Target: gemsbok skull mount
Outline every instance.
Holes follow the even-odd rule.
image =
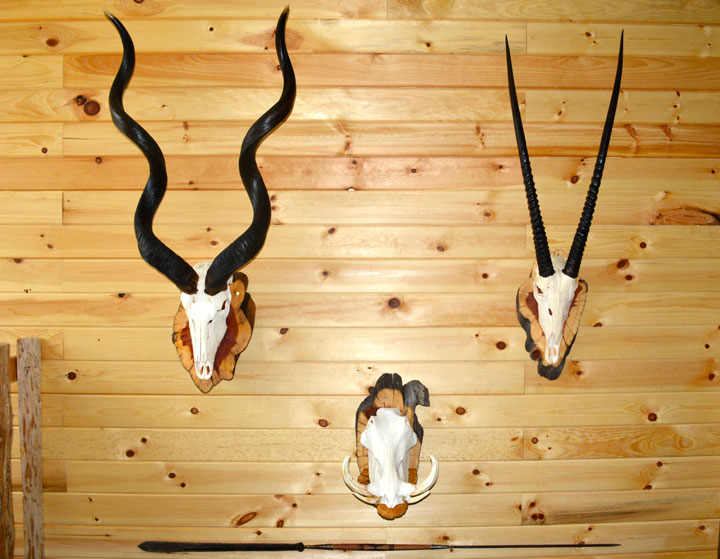
[[[536,257],[536,263],[529,278],[519,287],[517,294],[517,308],[518,318],[527,335],[525,347],[534,359],[538,359],[538,374],[550,380],[556,380],[561,373],[577,332],[587,293],[587,283],[577,278],[593,215],[609,145],[619,95],[622,72],[623,38],[621,34],[616,76],[596,162],[582,213],[569,254],[566,261],[558,252],[551,254],[549,248],[535,187],[516,93],[509,47],[506,37],[506,54],[510,99],[515,132],[532,228]]]
[[[123,106],[123,94],[130,81],[135,65],[134,45],[128,32],[118,19],[106,12],[106,16],[114,24],[122,40],[123,58],[110,92],[109,102],[112,119],[116,127],[139,147],[149,163],[149,176],[135,213],[134,225],[139,250],[143,259],[173,282],[181,290],[181,304],[175,318],[173,339],[182,363],[201,392],[208,392],[221,380],[232,380],[237,359],[249,342],[254,321],[254,306],[246,290],[247,279],[239,270],[259,253],[264,243],[271,220],[271,208],[269,196],[256,162],[256,153],[261,142],[283,122],[292,111],[296,92],[295,77],[285,43],[285,30],[289,9],[285,8],[278,21],[275,33],[275,44],[283,79],[283,88],[279,100],[250,127],[243,141],[239,158],[239,172],[253,209],[253,218],[248,228],[212,261],[201,262],[192,267],[154,235],[152,227],[153,219],[167,188],[167,173],[162,151],[149,133],[127,114]]]
[[[355,496],[362,501],[376,506],[378,514],[385,519],[392,520],[405,514],[409,505],[417,502],[428,496],[438,477],[439,467],[435,457],[431,456],[431,472],[422,483],[417,484],[420,453],[423,436],[423,429],[414,413],[417,405],[429,406],[429,396],[427,388],[418,381],[411,381],[404,385],[400,376],[396,374],[382,374],[371,393],[360,405],[356,414],[356,452],[360,474],[356,482],[349,471],[350,455],[343,461],[343,474],[345,483]]]

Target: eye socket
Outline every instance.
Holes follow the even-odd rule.
[[[554,315],[553,314],[552,309],[549,308],[548,311],[550,316]]]
[[[543,294],[543,292],[540,288],[536,286],[536,288],[539,294]]]
[[[223,301],[223,302],[222,306],[220,310],[225,310],[227,302],[227,300]]]
[[[214,321],[213,320],[214,319],[209,320],[208,324],[210,324]]]

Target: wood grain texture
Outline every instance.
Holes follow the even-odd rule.
[[[79,460],[194,461],[200,456],[211,456],[219,460],[234,462],[310,462],[321,456],[326,460],[340,462],[354,451],[353,429],[152,429],[148,428],[138,429],[47,427],[43,429],[43,456],[51,460]],[[495,460],[522,460],[523,430],[519,428],[451,429],[426,429],[423,449],[440,461]],[[19,447],[15,444],[17,432],[13,433],[13,456],[19,456]]]
[[[720,461],[719,456],[649,458],[528,461],[477,461],[443,462],[442,474],[433,490],[433,494],[460,494],[524,492],[536,493],[577,491],[581,492],[600,491],[647,491],[651,489],[717,488],[720,484],[717,466]],[[208,460],[200,462],[73,461],[68,463],[67,476],[68,489],[75,492],[150,493],[187,494],[276,493],[290,495],[315,494],[345,494],[347,490],[338,473],[342,465],[338,462],[263,463],[241,462],[215,462]],[[421,462],[421,469],[429,468],[429,462]]]
[[[353,395],[356,399],[366,394],[378,376],[386,372],[417,376],[434,388],[434,394],[497,394],[522,392],[522,363],[502,361],[404,362],[399,361],[383,362],[286,362],[250,361],[241,358],[236,367],[239,382],[229,383],[223,389],[223,394],[256,394]],[[157,362],[93,361],[44,361],[43,389],[47,392],[77,394],[165,394],[188,395],[193,394],[176,361]],[[448,380],[447,370],[453,370],[458,374]]]
[[[130,223],[148,171],[145,159],[110,123],[106,96],[120,62],[121,43],[101,10],[120,16],[134,38],[138,63],[126,97],[128,109],[155,136],[166,155],[170,186],[156,219],[158,236],[191,263],[214,256],[246,228],[251,213],[236,164],[248,126],[277,98],[281,85],[272,32],[284,3],[168,0],[30,0],[3,8],[0,26],[0,155],[3,177],[0,200],[0,336],[14,356],[17,337],[42,337],[43,477],[47,511],[46,554],[63,559],[125,559],[145,554],[136,545],[142,540],[484,543],[621,543],[611,550],[435,551],[445,559],[568,559],[572,555],[610,559],[716,559],[718,536],[719,385],[720,185],[720,60],[716,37],[720,20],[717,0],[542,1],[532,0],[304,0],[291,6],[286,36],[298,83],[298,98],[289,121],[261,147],[258,162],[274,206],[270,235],[259,257],[244,268],[257,310],[256,334],[238,362],[235,378],[204,397],[196,393],[169,340],[178,290],[140,258]],[[580,273],[590,287],[578,337],[562,376],[553,383],[538,376],[513,312],[515,292],[531,270],[534,252],[508,99],[503,38],[508,32],[537,190],[552,249],[568,249],[592,175],[623,28],[625,49],[622,91],[598,204]],[[425,428],[424,452],[440,459],[440,478],[431,496],[392,524],[348,494],[340,475],[341,461],[354,452],[353,409],[382,373],[396,373],[429,386],[431,406],[418,412]],[[20,439],[15,425],[11,451],[16,519],[21,501]],[[340,552],[307,550],[306,557],[341,559]],[[18,523],[15,556],[23,556],[23,526]],[[386,553],[362,552],[359,558],[386,559]]]
[[[292,153],[313,156],[402,156],[506,156],[514,154],[516,146],[512,124],[504,122],[462,123],[398,123],[336,122],[314,121],[303,123],[290,120],[262,145],[263,155],[275,155]],[[720,154],[720,133],[718,127],[698,125],[629,124],[616,126],[608,153],[612,156],[717,158]],[[188,121],[147,123],[148,130],[167,154],[238,154],[248,125],[226,122]],[[531,156],[596,156],[601,130],[601,124],[561,123],[527,123],[525,130]],[[70,122],[63,124],[63,154],[88,156],[131,155],[137,154],[137,148],[116,131],[110,123]],[[27,155],[16,150],[12,155]],[[6,153],[0,144],[0,155]],[[30,127],[31,123],[17,126]]]
[[[506,87],[505,54],[464,54],[322,53],[292,53],[292,64],[305,87],[371,86],[424,87]],[[206,86],[261,87],[280,87],[281,81],[274,54],[264,53],[190,53],[184,52],[149,54],[137,52],[132,87],[199,87]],[[617,62],[617,55],[532,55],[513,51],[513,66],[518,88],[538,88],[607,89],[612,82]],[[720,89],[720,60],[712,58],[699,59],[679,57],[629,55],[625,52],[624,61],[623,90],[634,89],[666,90],[671,89],[704,90],[715,91]],[[63,56],[63,83],[66,88],[108,88],[120,63],[120,54],[68,55]]]
[[[314,20],[291,19],[288,24],[287,43],[289,52],[305,52],[424,53],[428,52],[449,53],[500,53],[504,47],[504,35],[508,35],[511,45],[519,50],[525,46],[525,25],[518,22],[508,22],[501,28],[492,22],[472,21],[447,21],[430,24],[420,21],[397,21],[362,19]],[[127,20],[126,27],[135,41],[136,52],[238,52],[261,53],[274,47],[273,33],[277,16],[273,13],[273,19],[220,19],[210,22],[206,19]],[[116,53],[121,50],[120,43],[108,21],[83,21],[56,20],[45,22],[41,29],[29,22],[0,22],[0,55],[72,53]]]
[[[168,18],[179,19],[200,17],[221,18],[239,18],[243,19],[264,18],[273,13],[279,14],[286,5],[284,0],[265,1],[261,0],[246,1],[239,5],[232,6],[221,0],[213,0],[206,2],[201,6],[191,1],[174,1],[162,0],[146,3],[129,0],[105,2],[104,7],[111,7],[115,16],[121,19],[153,18],[162,19]],[[16,20],[21,21],[38,19],[47,20],[58,20],[67,19],[69,12],[74,20],[103,20],[102,13],[97,4],[91,0],[78,0],[55,2],[47,0],[31,0],[20,6],[10,6],[3,14],[3,20],[8,21]],[[336,18],[379,18],[385,15],[384,2],[376,0],[355,0],[340,5],[326,0],[309,0],[292,7],[292,17],[301,17],[331,19]]]
[[[62,551],[69,543],[73,545],[74,557],[97,557],[100,547],[104,557],[141,557],[147,555],[136,547],[138,542],[151,539],[238,542],[275,542],[302,541],[311,544],[335,541],[393,543],[421,542],[434,543],[443,541],[452,544],[502,543],[524,541],[535,541],[539,543],[576,542],[598,543],[612,540],[622,544],[623,554],[604,555],[587,547],[583,556],[606,559],[613,557],[620,559],[712,559],[716,553],[713,540],[717,535],[717,520],[700,519],[696,520],[586,524],[548,525],[539,529],[533,526],[499,526],[468,528],[430,527],[403,527],[396,525],[359,528],[332,528],[318,529],[287,526],[265,528],[257,535],[257,528],[242,525],[238,527],[218,527],[146,528],[135,526],[77,526],[47,527],[48,549]],[[444,559],[459,557],[464,559],[497,557],[497,551],[487,551],[454,549],[432,553]],[[347,556],[347,552],[337,552],[321,550],[305,550],[303,557],[337,559]],[[542,555],[528,555],[528,550],[518,550],[504,556],[536,559]],[[353,552],[354,557],[378,559],[385,557],[384,553]],[[417,552],[395,552],[391,555],[406,558],[417,556]],[[569,559],[567,555],[555,555],[551,556]]]
[[[300,396],[217,396],[211,399],[202,399],[195,396],[117,396],[67,395],[62,398],[62,424],[67,427],[180,428],[200,428],[276,429],[293,428],[348,429],[353,427],[357,397],[345,396],[320,397]],[[599,394],[584,396],[578,394],[462,396],[434,396],[431,410],[417,411],[421,424],[431,423],[434,428],[462,428],[546,426],[643,425],[720,423],[720,410],[716,409],[717,394],[710,392],[695,393]],[[245,411],[242,415],[232,413],[238,406]],[[268,409],[274,410],[273,414],[263,413]]]
[[[259,286],[251,292],[257,311],[256,325],[262,327],[402,327],[421,326],[428,327],[515,326],[517,319],[510,292],[502,293],[439,293],[423,294],[395,292],[350,294],[346,293],[262,293]],[[6,313],[4,324],[15,326],[31,326],[42,323],[48,326],[97,326],[101,327],[124,326],[166,326],[173,323],[174,309],[180,297],[175,294],[46,294],[40,293],[0,294],[0,302]],[[633,305],[626,305],[626,293],[605,293],[600,297],[590,297],[581,321],[582,326],[598,328],[608,326],[702,325],[715,324],[720,306],[720,296],[713,292],[686,293],[658,292],[633,294]]]
[[[447,225],[429,228],[421,226],[336,226],[307,225],[277,225],[270,228],[267,239],[259,258],[282,258],[292,249],[296,258],[306,259],[373,258],[433,258],[437,259],[474,258],[484,259],[529,258],[533,252],[530,226],[489,226],[483,227]],[[137,258],[137,242],[131,228],[120,225],[0,225],[0,258],[119,259]],[[626,269],[630,261],[648,258],[689,259],[706,258],[720,249],[720,228],[702,227],[634,225],[630,226],[596,225],[590,233],[585,253],[588,258],[618,258],[619,268]],[[211,260],[245,229],[229,225],[207,226],[159,225],[154,230],[163,241],[189,260]],[[576,228],[574,224],[548,228],[547,235],[551,248],[570,247]]]
[[[258,163],[268,188],[275,192],[280,190],[387,191],[404,191],[465,189],[475,191],[502,189],[522,191],[522,177],[518,160],[512,156],[482,157],[423,156],[419,157],[337,157],[278,155],[258,157]],[[65,156],[61,158],[14,158],[3,161],[3,167],[12,190],[98,190],[101,186],[109,190],[138,190],[147,180],[147,163],[141,155],[129,156]],[[720,186],[720,160],[683,158],[659,159],[609,157],[603,175],[602,190],[605,201],[611,200],[628,190],[658,193],[659,187],[687,195],[698,190],[712,190]],[[170,189],[168,201],[172,198],[173,190],[239,190],[241,186],[235,155],[166,155]],[[533,174],[540,188],[579,190],[589,184],[595,161],[594,157],[533,157]]]
[[[29,559],[43,559],[45,555],[43,530],[45,520],[42,465],[42,434],[41,429],[42,417],[41,376],[41,344],[39,338],[23,338],[18,341],[17,349],[18,365],[18,406],[22,477],[22,512],[24,531],[24,541],[25,557]]]
[[[243,359],[276,361],[401,360],[519,360],[525,358],[524,332],[514,327],[451,327],[441,328],[415,327],[381,328],[260,328],[255,329],[252,342],[243,354]],[[713,326],[618,327],[586,328],[580,330],[572,352],[575,359],[589,359],[716,358],[720,357],[720,330]],[[174,346],[169,342],[165,328],[127,328],[105,329],[68,327],[63,329],[63,350],[65,358],[87,360],[122,359],[127,347],[135,347],[134,359],[165,361],[175,357]]]
[[[416,19],[518,19],[528,21],[612,21],[658,23],[666,22],[679,23],[720,23],[720,17],[715,10],[713,2],[697,2],[680,5],[670,0],[655,2],[648,0],[641,0],[630,3],[619,0],[611,1],[600,4],[586,0],[574,0],[567,2],[546,4],[517,0],[507,0],[487,4],[479,0],[462,0],[451,2],[442,2],[430,0],[388,0],[388,15],[392,17]]]
[[[532,256],[521,258],[404,258],[383,259],[361,258],[256,259],[244,269],[250,279],[250,291],[260,293],[376,293],[380,292],[413,293],[513,293],[532,268]],[[66,259],[34,258],[0,258],[0,286],[5,293],[51,293],[102,294],[109,299],[123,293],[139,294],[151,293],[174,298],[178,293],[171,283],[140,259],[105,259],[100,266],[90,258]],[[619,257],[583,258],[582,275],[592,287],[592,293],[622,294],[663,292],[688,293],[707,293],[720,279],[720,268],[712,258],[682,258],[682,268],[674,258]]]
[[[525,194],[519,190],[503,188],[480,190],[463,190],[375,192],[328,192],[270,191],[273,224],[383,224],[442,225],[447,223],[474,225],[522,225],[528,222],[527,210],[524,206]],[[709,189],[690,192],[664,190],[655,192],[625,190],[620,197],[603,196],[592,223],[599,225],[659,225],[663,224],[720,225],[720,194]],[[180,191],[167,196],[153,223],[184,224],[195,220],[218,223],[251,222],[252,211],[244,189],[235,191]],[[62,221],[66,224],[121,224],[131,222],[138,197],[136,192],[120,192],[82,191],[66,193],[63,197]],[[543,188],[542,195],[543,220],[546,225],[564,224],[573,211],[580,215],[586,195],[584,186]],[[6,218],[0,212],[0,223],[13,219],[19,223],[33,222],[21,214]],[[59,193],[53,198],[53,209],[57,211]],[[52,222],[39,216],[36,222]],[[218,212],[218,208],[228,208],[234,211]]]
[[[0,56],[0,72],[3,76],[3,81],[0,85],[0,89],[12,89],[24,87],[47,88],[54,88],[61,87],[63,82],[63,57],[50,55],[40,56],[19,56]]]
[[[565,52],[577,55],[594,54],[602,54],[609,55],[617,52],[621,30],[625,31],[624,51],[629,55],[671,56],[685,56],[699,58],[716,57],[720,55],[720,46],[709,38],[716,32],[713,25],[651,25],[591,23],[536,23],[528,22],[527,27],[527,52],[533,54],[544,54]]]
[[[0,400],[2,404],[0,411],[0,515],[0,544],[4,557],[10,557],[14,554],[15,540],[15,531],[12,495],[11,443],[13,420],[13,413],[10,400],[11,371],[10,364],[10,348],[8,344],[0,344]]]

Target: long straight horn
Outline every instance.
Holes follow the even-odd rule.
[[[506,61],[510,99],[515,133],[525,188],[533,235],[538,272],[543,277],[548,277],[554,274],[549,248],[533,178],[516,92],[508,41],[506,35]]]
[[[279,126],[291,114],[296,94],[296,83],[285,40],[285,29],[289,10],[287,6],[279,17],[275,33],[276,49],[283,77],[283,89],[279,100],[251,126],[244,139],[239,158],[239,169],[242,181],[247,191],[253,210],[253,220],[248,229],[220,253],[212,263],[207,273],[204,291],[211,296],[225,289],[227,281],[234,272],[251,260],[259,253],[265,241],[271,218],[271,208],[268,193],[256,162],[256,153],[261,142]]]
[[[591,224],[609,146],[619,96],[623,64],[623,45],[624,31],[622,32],[616,74],[613,89],[594,170],[581,217],[576,232],[563,272],[567,276],[574,278],[578,276],[579,270]]]
[[[112,22],[121,37],[123,48],[123,58],[109,94],[109,103],[112,119],[116,127],[139,148],[147,160],[150,168],[148,178],[136,210],[134,224],[138,247],[142,258],[171,280],[182,292],[190,294],[197,292],[198,275],[192,267],[155,236],[152,229],[153,218],[164,196],[167,186],[167,174],[163,154],[156,142],[139,124],[126,113],[123,104],[123,94],[131,79],[135,64],[135,54],[133,42],[128,32],[119,20],[106,11],[105,16]]]

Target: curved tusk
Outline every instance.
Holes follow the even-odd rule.
[[[431,471],[422,483],[417,485],[413,491],[409,496],[411,499],[427,493],[430,491],[437,481],[439,473],[439,467],[437,459],[432,455],[430,456],[431,464]]]
[[[343,471],[343,478],[346,485],[357,497],[365,502],[370,502],[365,499],[377,499],[377,497],[368,491],[366,486],[357,482],[352,476],[349,470],[349,464],[351,457],[347,456],[344,460],[342,465]]]

